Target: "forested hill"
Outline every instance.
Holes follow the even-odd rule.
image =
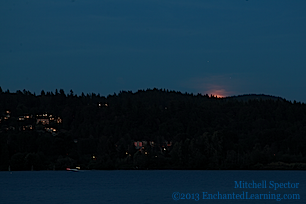
[[[172,91],[155,89],[141,90],[135,93],[123,91],[106,97],[94,94],[74,95],[72,90],[67,94],[62,90],[51,92],[42,91],[40,95],[35,95],[25,90],[14,93],[4,92],[0,89],[0,170],[40,170],[44,169],[57,170],[79,167],[83,169],[306,169],[306,105],[270,96],[253,97],[254,95],[240,97],[220,98],[200,94],[196,95]]]

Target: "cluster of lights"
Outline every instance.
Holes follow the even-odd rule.
[[[48,124],[49,124],[49,121],[55,121],[57,123],[62,123],[62,119],[59,117],[58,116],[55,120],[55,117],[52,115],[51,114],[49,115],[46,113],[40,115],[36,115],[36,117],[44,117],[42,118],[37,118],[37,125],[40,121],[43,125]]]
[[[11,112],[7,110],[6,112],[5,110],[5,113],[3,117],[3,120],[8,120],[10,117]],[[2,119],[1,117],[0,120],[0,124],[2,120]]]
[[[57,123],[62,123],[62,119],[59,117],[55,118],[52,114],[48,115],[47,113],[42,113],[44,114],[36,115],[37,119],[36,120],[36,124],[41,123],[44,125],[47,125],[51,122],[49,121],[54,121]],[[6,110],[3,116],[3,117],[0,118],[0,123],[4,120],[8,120],[11,116],[11,111],[7,110]],[[17,120],[20,121],[24,121],[33,118],[33,115],[22,115],[24,116],[19,116]],[[26,125],[19,127],[19,130],[22,131],[28,130],[32,130],[34,129],[33,125]],[[56,135],[57,129],[53,128],[48,128],[44,127],[46,131],[51,133],[54,135]],[[11,126],[7,128],[4,129],[9,130],[15,130],[15,127]]]
[[[49,132],[55,132],[58,131],[54,128],[46,128],[46,131]]]
[[[32,116],[28,115],[24,115],[26,116],[19,116],[18,119],[19,121],[23,121],[23,120],[32,118],[34,116],[30,115]]]
[[[31,125],[26,125],[28,126],[24,126],[23,125],[22,130],[24,130],[24,131],[28,129],[32,130],[33,128],[33,126]]]

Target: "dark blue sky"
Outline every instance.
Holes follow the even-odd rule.
[[[67,93],[71,89],[77,94],[94,92],[106,96],[122,90],[130,90],[135,91],[154,87],[185,92],[216,94],[223,96],[246,94],[253,93],[275,95],[291,100],[306,102],[306,85],[305,81],[306,71],[306,0],[300,0],[230,0],[101,0],[13,0],[0,1],[0,86],[5,90],[15,91],[25,89],[39,94],[42,89],[54,92],[55,89],[64,89]]]

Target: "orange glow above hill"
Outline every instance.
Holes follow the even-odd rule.
[[[232,90],[235,89],[235,84],[232,79],[232,75],[210,75],[212,76],[202,77],[192,78],[184,84],[184,86],[189,87],[204,95],[209,95],[209,96],[213,95],[214,97],[223,98],[236,94],[234,93],[236,92]]]
[[[225,89],[211,89],[207,91],[208,96],[209,95],[212,95],[218,97],[218,98],[222,98],[226,97],[228,93],[227,92]]]

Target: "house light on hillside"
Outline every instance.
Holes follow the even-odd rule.
[[[142,142],[136,141],[138,142],[134,142],[134,145],[136,149],[138,149],[142,147]]]
[[[155,145],[154,141],[149,141],[150,145],[150,146],[154,147],[154,143]]]
[[[11,126],[10,126],[6,128],[4,129],[6,130],[15,130],[15,127]]]
[[[98,107],[108,107],[108,103],[103,103],[99,102],[98,105]]]
[[[18,119],[20,121],[27,120],[33,117],[32,115],[25,115],[23,116],[19,116]]]
[[[46,128],[46,131],[52,133],[52,132],[56,132],[57,130],[54,128]]]
[[[49,124],[49,119],[44,118],[41,118],[37,119],[36,125],[37,124],[41,122],[43,125]]]
[[[22,126],[22,129],[23,131],[28,130],[32,130],[33,128],[33,126],[31,125],[25,125],[27,126]]]
[[[62,120],[59,116],[56,121],[58,123],[62,123]]]

